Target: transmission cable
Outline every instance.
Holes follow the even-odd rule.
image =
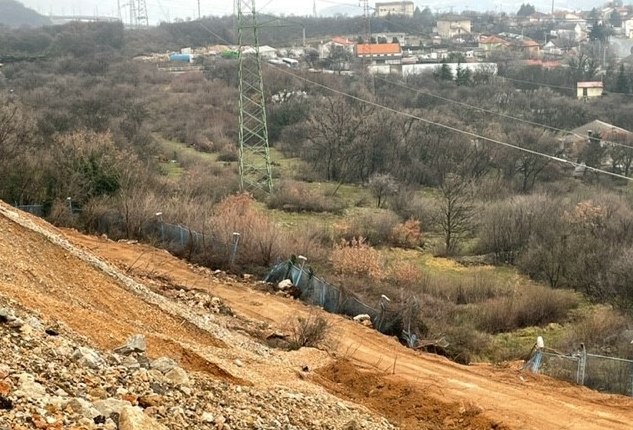
[[[488,141],[492,143],[519,150],[530,154],[540,156],[546,158],[576,167],[582,167],[587,170],[627,180],[632,182],[633,179],[623,175],[578,163],[548,154],[543,153],[516,145],[480,135],[476,133],[454,127],[434,121],[406,112],[395,109],[370,100],[367,100],[343,91],[332,88],[304,77],[283,69],[272,64],[268,64],[269,67],[273,67],[281,72],[295,77],[303,81],[334,93],[359,102],[400,115],[448,130],[468,136],[477,139]]]
[[[427,96],[432,97],[448,102],[453,103],[472,109],[510,119],[558,132],[564,133],[570,135],[581,138],[587,138],[585,136],[566,130],[529,120],[521,118],[511,115],[491,110],[455,100],[415,88],[411,87],[400,82],[388,80],[379,76],[375,76],[375,79],[413,91]],[[631,149],[633,149],[633,146],[618,142],[610,141],[602,139],[602,142]]]

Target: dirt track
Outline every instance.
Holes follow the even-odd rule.
[[[465,428],[552,429],[630,429],[633,422],[633,399],[615,395],[606,395],[549,378],[519,372],[515,369],[486,366],[461,366],[435,355],[417,353],[374,331],[339,317],[332,317],[336,337],[335,356],[341,359],[319,370],[312,379],[340,397],[362,404],[406,428],[415,429]],[[185,345],[213,345],[216,349],[232,348],[210,334],[178,319],[134,295],[106,275],[40,235],[0,216],[0,292],[49,318],[62,321],[103,348],[111,348],[121,343],[129,334],[141,331],[162,341],[148,343],[161,350],[148,351],[154,355],[169,354],[183,361],[185,366],[193,370],[203,370],[222,378],[235,381],[239,379],[201,357]],[[309,312],[308,307],[299,302],[252,290],[245,283],[205,276],[192,271],[188,265],[164,252],[144,245],[119,243],[82,235],[72,231],[62,231],[70,242],[121,268],[163,276],[180,285],[207,290],[218,296],[239,315],[252,320],[265,321],[279,328],[298,314]],[[41,227],[46,224],[34,219]]]

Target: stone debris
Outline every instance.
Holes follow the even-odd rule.
[[[372,327],[371,317],[367,314],[360,314],[353,317],[353,320],[367,327]]]
[[[294,286],[291,280],[289,279],[284,279],[277,284],[277,288],[280,290],[283,290],[290,289]]]
[[[134,334],[127,339],[125,345],[115,348],[114,351],[115,353],[123,355],[128,355],[134,352],[145,352],[146,348],[146,344],[145,337],[141,334]]]
[[[269,384],[262,386],[233,384],[204,373],[187,371],[173,358],[163,356],[152,359],[145,356],[145,338],[140,335],[131,336],[124,345],[126,353],[102,351],[87,343],[86,339],[51,321],[44,321],[16,307],[9,307],[0,293],[0,429],[89,430],[183,430],[196,429],[223,430],[258,429],[263,430],[340,429],[355,423],[355,428],[386,430],[396,428],[386,420],[344,403],[321,390],[302,392],[292,388]],[[239,372],[252,364],[234,357],[230,363]],[[46,327],[55,327],[55,336],[48,334]]]

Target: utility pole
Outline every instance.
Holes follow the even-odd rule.
[[[201,17],[201,9],[200,0],[198,0],[197,4],[198,8],[198,18],[200,21]]]
[[[240,189],[244,191],[262,191],[266,193],[272,193],[273,189],[264,93],[259,51],[258,28],[255,4],[255,0],[237,0],[238,30],[238,82],[239,100],[238,104],[239,144],[239,171]]]

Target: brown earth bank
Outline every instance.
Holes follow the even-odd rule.
[[[343,401],[338,413],[351,414],[366,410],[375,417],[363,428],[384,428],[377,417],[384,417],[397,426],[409,429],[629,429],[633,420],[633,398],[603,394],[547,377],[520,372],[516,366],[458,365],[440,357],[407,349],[395,340],[345,318],[327,314],[332,325],[329,351],[305,349],[291,353],[269,349],[251,334],[260,331],[281,331],[298,316],[318,312],[298,301],[261,291],[255,280],[241,279],[193,266],[159,249],[136,243],[115,242],[102,237],[87,236],[71,230],[59,230],[38,219],[0,204],[0,294],[49,321],[57,321],[85,338],[98,349],[109,350],[123,343],[130,334],[143,333],[147,339],[149,357],[168,356],[178,361],[183,368],[207,378],[218,379],[231,386],[272,387],[291,387],[302,392],[323,392],[323,388]],[[230,311],[223,315],[200,311],[190,302],[178,301],[184,290],[220,298]],[[320,427],[303,424],[297,428],[342,428],[346,426]],[[301,368],[311,369],[306,376]]]

